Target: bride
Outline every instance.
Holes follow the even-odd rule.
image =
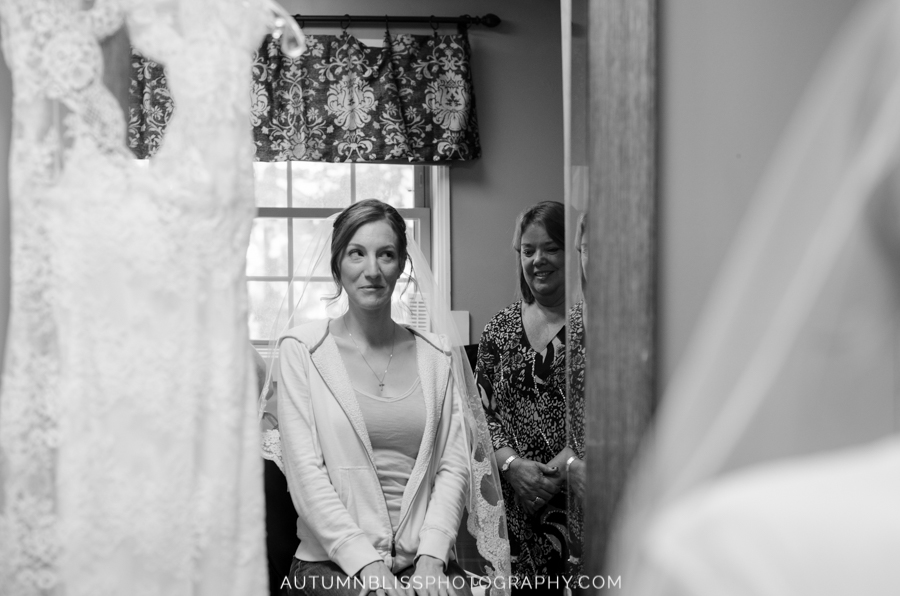
[[[498,529],[482,515],[490,510],[495,523],[502,515],[502,501],[492,505],[482,496],[481,482],[469,475],[476,468],[496,482],[496,471],[490,469],[490,458],[470,458],[488,436],[477,433],[484,416],[466,394],[471,386],[461,359],[455,356],[448,338],[402,325],[392,319],[392,297],[410,258],[405,221],[391,205],[372,199],[353,204],[335,218],[330,241],[330,270],[336,285],[336,298],[345,296],[347,310],[341,316],[292,328],[278,339],[277,414],[283,466],[296,510],[300,543],[288,577],[293,594],[335,593],[358,594],[361,587],[387,595],[471,593],[466,575],[456,560],[454,546],[465,506],[470,503],[470,519],[484,523],[479,547],[500,572],[509,564]]]

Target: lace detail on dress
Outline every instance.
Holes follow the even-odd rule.
[[[472,481],[469,497],[469,515],[467,521],[467,529],[471,535],[477,537],[476,545],[479,554],[494,566],[483,570],[492,581],[492,593],[508,593],[508,589],[500,589],[506,586],[511,573],[510,562],[510,553],[504,504],[498,482],[489,480],[498,478],[498,472],[493,462],[493,449],[487,423],[484,415],[477,416],[473,413],[482,411],[481,397],[476,388],[464,385],[463,390],[465,401],[463,409],[470,441],[470,461]]]
[[[282,455],[280,431],[276,429],[263,430],[261,443],[262,455],[264,458],[274,462],[283,474],[284,472],[283,455]]]
[[[0,0],[3,48],[14,82],[14,123],[10,165],[13,230],[12,294],[7,357],[0,388],[0,587],[17,596],[145,594],[260,594],[266,591],[262,486],[254,399],[256,385],[247,355],[245,253],[253,213],[248,82],[252,53],[264,33],[265,10],[258,0],[222,4],[211,0]],[[119,29],[127,18],[134,47],[167,65],[178,110],[156,159],[139,166],[125,146],[125,117],[119,104],[103,84],[102,40]]]

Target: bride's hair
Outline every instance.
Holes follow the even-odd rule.
[[[406,224],[399,212],[392,206],[376,199],[365,199],[348,207],[338,215],[334,222],[332,235],[330,268],[336,287],[336,293],[334,299],[341,295],[342,289],[340,282],[340,262],[345,250],[353,237],[360,228],[366,224],[378,221],[386,221],[391,227],[395,235],[401,271],[405,268],[408,256],[406,230]]]

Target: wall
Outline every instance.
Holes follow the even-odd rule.
[[[2,371],[5,351],[5,342],[8,319],[10,291],[10,231],[9,194],[7,182],[8,176],[8,161],[11,124],[12,85],[9,71],[4,60],[0,59],[0,371]]]
[[[660,3],[662,36],[660,46],[661,85],[660,272],[660,324],[662,388],[684,351],[725,252],[788,119],[825,48],[857,0],[682,0]]]
[[[452,308],[470,311],[472,341],[477,341],[488,319],[513,300],[515,289],[515,255],[511,248],[514,218],[520,211],[541,200],[563,200],[563,142],[560,10],[558,2],[543,0],[333,0],[325,1],[281,0],[291,14],[426,15],[448,16],[496,14],[504,21],[496,28],[472,27],[469,32],[473,55],[473,72],[483,156],[478,160],[451,166]],[[360,38],[381,37],[383,28],[361,25],[350,30]],[[394,32],[431,33],[430,26],[411,28],[391,25]],[[329,30],[307,26],[309,32]],[[453,25],[441,29],[452,33]]]

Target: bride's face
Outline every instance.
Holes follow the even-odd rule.
[[[368,223],[360,227],[348,243],[340,262],[340,280],[342,288],[347,294],[351,305],[368,310],[375,310],[389,307],[394,287],[402,272],[403,266],[399,253],[397,237],[387,220],[381,220]]]

